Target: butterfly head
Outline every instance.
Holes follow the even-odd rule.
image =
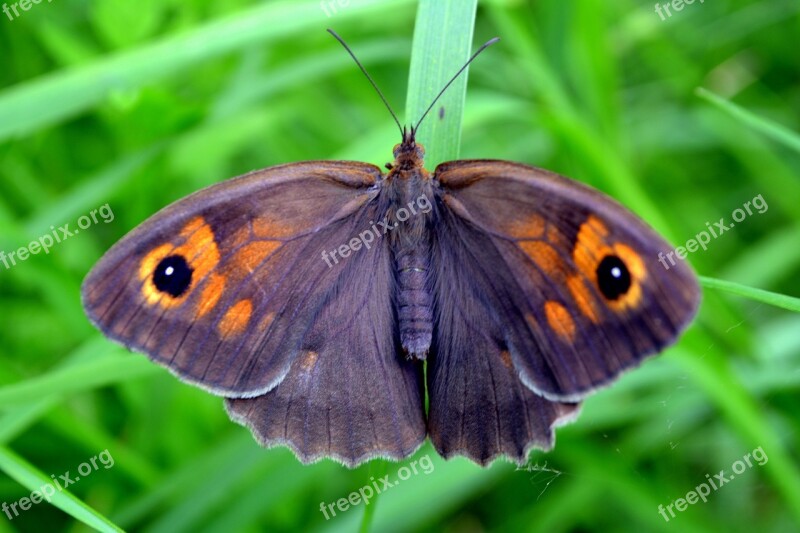
[[[393,151],[395,159],[395,163],[387,163],[386,168],[390,170],[396,169],[402,171],[417,168],[422,168],[424,155],[424,148],[415,142],[415,136],[421,124],[431,110],[454,81],[466,70],[469,65],[482,51],[499,40],[498,38],[493,38],[482,45],[451,78],[444,86],[421,116],[414,126],[410,128],[402,126],[391,106],[375,82],[347,44],[334,30],[326,30],[341,44],[353,59],[379,96],[385,105],[403,135],[403,142],[395,146]]]
[[[425,151],[423,145],[416,142],[415,135],[416,132],[414,128],[403,128],[403,141],[399,144],[395,145],[393,149],[393,155],[396,161],[392,164],[392,168],[407,169],[418,167],[422,167],[424,159]]]

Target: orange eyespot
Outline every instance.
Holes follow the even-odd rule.
[[[602,296],[606,305],[616,312],[636,307],[640,304],[642,293],[641,284],[647,275],[643,262],[637,253],[629,246],[619,243],[610,244],[608,240],[609,232],[606,226],[595,216],[590,216],[579,230],[573,256],[575,263],[586,278],[591,281]],[[578,281],[573,280],[568,283],[573,296],[585,315],[597,317],[597,315],[589,310],[591,298],[581,287]]]
[[[152,305],[160,302],[162,298],[162,294],[154,285],[151,278],[161,261],[174,252],[175,248],[170,244],[164,244],[154,249],[143,258],[140,263],[139,274],[139,278],[142,282],[142,292],[148,303]],[[165,307],[169,306],[169,302],[174,300],[165,298]]]
[[[634,280],[641,281],[647,277],[646,269],[644,263],[638,253],[628,246],[617,242],[613,247],[616,253],[624,262],[628,268]]]
[[[631,247],[617,242],[613,247],[617,257],[624,263],[628,270],[631,281],[630,287],[626,293],[615,301],[610,303],[612,307],[618,310],[636,308],[641,304],[642,294],[642,285],[647,277],[647,272],[644,263],[639,255]]]
[[[141,260],[139,270],[139,279],[143,282],[141,291],[148,304],[169,308],[182,304],[195,286],[209,274],[218,264],[220,256],[211,227],[201,217],[197,217],[186,224],[179,233],[179,238],[184,241],[177,246],[169,243],[158,246],[150,252]]]
[[[625,263],[616,255],[606,255],[600,262],[595,272],[598,286],[602,295],[608,300],[615,301],[627,294],[631,286],[631,275]]]

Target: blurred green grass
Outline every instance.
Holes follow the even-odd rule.
[[[286,449],[260,450],[244,429],[228,421],[219,399],[183,384],[150,363],[103,340],[82,315],[78,290],[82,277],[106,248],[160,207],[207,184],[265,166],[306,159],[345,158],[385,164],[398,137],[393,122],[355,66],[324,29],[332,26],[347,39],[397,110],[406,101],[416,8],[412,0],[355,1],[327,15],[318,2],[142,2],[62,0],[35,5],[13,21],[0,14],[0,250],[10,251],[109,202],[116,217],[0,274],[3,308],[0,342],[0,504],[31,494],[19,483],[66,472],[107,448],[117,462],[70,487],[78,500],[124,529],[159,531],[355,530],[362,524],[363,505],[326,522],[319,502],[333,502],[386,473],[396,478],[398,465],[373,462],[351,472],[327,461],[302,467]],[[544,167],[588,183],[618,198],[679,245],[760,193],[770,205],[689,258],[700,274],[790,296],[800,296],[800,164],[800,96],[794,40],[800,20],[797,2],[733,0],[691,5],[662,22],[649,3],[479,1],[473,47],[496,35],[503,39],[470,67],[460,157],[510,159]],[[463,460],[435,461],[434,473],[416,476],[381,495],[371,508],[371,530],[690,531],[791,531],[800,527],[797,394],[800,383],[800,315],[756,301],[707,290],[699,319],[678,345],[588,400],[577,423],[559,430],[556,451],[532,454],[529,471],[498,462],[485,471]],[[666,523],[657,511],[760,445],[770,458]],[[10,522],[0,513],[0,531],[83,530],[87,527],[55,507],[41,504]],[[436,454],[427,444],[416,456]]]

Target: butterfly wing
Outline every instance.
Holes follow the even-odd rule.
[[[448,208],[440,205],[432,245],[432,269],[436,299],[436,325],[432,348],[428,361],[427,381],[429,395],[428,432],[435,447],[442,456],[464,455],[485,466],[498,456],[504,455],[519,463],[524,463],[531,448],[550,449],[554,444],[554,428],[577,417],[580,404],[548,401],[524,385],[512,361],[505,314],[514,310],[503,310],[505,295],[493,280],[496,267],[491,251],[490,237],[480,230],[466,223]]]
[[[658,260],[672,248],[641,220],[607,196],[578,183],[540,169],[502,161],[460,161],[441,164],[434,174],[443,188],[441,217],[451,222],[436,227],[442,244],[438,250],[439,277],[447,274],[448,264],[461,265],[448,279],[468,275],[472,282],[460,285],[457,293],[440,286],[437,298],[441,309],[470,304],[464,315],[491,318],[490,353],[496,353],[498,342],[507,352],[515,371],[530,390],[554,402],[576,402],[674,341],[691,320],[699,304],[700,292],[691,269],[681,261],[667,269]],[[439,353],[440,365],[449,363],[466,344]],[[454,332],[440,326],[438,334],[440,346]],[[461,242],[465,243],[460,254],[445,241]],[[439,399],[432,395],[431,412]]]
[[[349,241],[359,219],[370,216],[381,170],[371,165],[341,162],[309,162],[269,168],[217,184],[176,202],[148,219],[111,248],[85,279],[82,290],[83,303],[88,316],[106,335],[136,351],[143,352],[187,381],[218,394],[237,397],[253,397],[271,389],[286,375],[305,335],[324,302],[341,281],[345,268],[329,269],[320,252]],[[165,282],[167,275],[189,283],[185,290]]]
[[[362,250],[348,258],[346,278],[342,280],[339,295],[333,294],[325,301],[304,342],[302,354],[292,366],[287,376],[275,389],[255,399],[228,399],[225,403],[231,418],[250,428],[257,439],[265,446],[288,444],[303,462],[311,462],[323,457],[331,457],[351,467],[375,457],[401,459],[413,453],[424,441],[426,434],[423,407],[424,402],[421,363],[398,356],[400,350],[392,303],[394,287],[393,264],[389,247],[384,242],[368,250]]]
[[[286,443],[306,462],[328,454],[351,466],[374,456],[402,458],[418,447],[425,437],[421,368],[399,357],[391,298],[394,289],[388,240],[376,240],[345,258],[332,252],[349,243],[380,216],[378,195],[381,170],[371,165],[347,162],[308,162],[269,168],[205,189],[160,211],[116,244],[87,276],[82,290],[86,312],[107,336],[149,356],[185,380],[228,398],[229,415],[251,428],[263,444]],[[186,289],[178,294],[174,283],[186,282]]]

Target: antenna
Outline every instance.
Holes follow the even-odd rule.
[[[404,140],[406,137],[406,130],[401,125],[395,113],[385,97],[375,82],[365,68],[357,58],[345,41],[333,30],[329,28],[327,30],[333,37],[337,39],[350,55],[367,78],[374,88],[389,111],[396,123]]]
[[[415,126],[412,126],[411,131],[413,137],[416,133],[421,123],[439,99],[449,87],[465,70],[473,60],[487,48],[500,40],[496,36],[485,43],[476,51],[450,80],[443,88],[417,122]]]

